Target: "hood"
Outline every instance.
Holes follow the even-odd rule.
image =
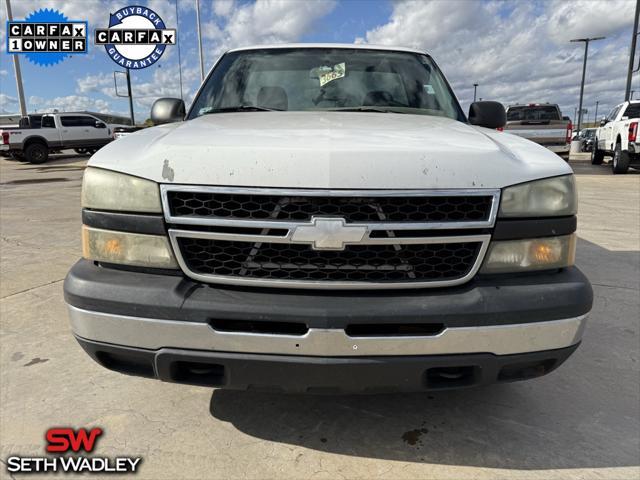
[[[92,157],[88,165],[131,174],[161,183],[200,184],[227,186],[305,188],[399,188],[403,189],[416,188],[499,188],[535,179],[570,173],[571,169],[561,158],[536,144],[510,134],[473,126],[446,118],[406,114],[351,112],[243,112],[206,115],[189,121],[146,129],[112,142]]]

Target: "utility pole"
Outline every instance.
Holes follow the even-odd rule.
[[[590,42],[604,39],[606,37],[602,36],[603,37],[597,37],[574,39],[570,40],[570,42],[584,42],[585,46],[585,50],[583,64],[583,68],[581,85],[580,90],[580,95],[578,111],[578,118],[577,131],[581,130],[583,111],[582,107],[583,103],[583,98],[586,70],[588,51],[588,47]]]
[[[25,99],[22,78],[19,58],[18,54],[12,54],[13,61],[18,97],[19,102],[20,112],[23,117],[27,115],[27,112]],[[13,20],[11,7],[10,0],[6,0],[6,6],[7,20],[11,21]]]
[[[594,127],[596,126],[597,118],[597,114],[599,102],[600,101],[596,101],[595,107],[594,122]]]
[[[176,44],[178,52],[178,58],[179,76],[180,94],[180,98],[183,99],[183,83],[181,65],[182,65],[181,60],[181,51],[179,39],[179,35],[178,30],[176,33]],[[179,11],[178,0],[175,0],[176,25],[178,29],[179,29]]]
[[[633,69],[635,61],[635,56],[636,44],[638,33],[638,28],[640,9],[640,0],[636,0],[634,27],[632,37],[628,70],[627,75],[626,87],[625,92],[625,101],[630,100],[630,95]]]
[[[197,29],[197,33],[199,52],[200,68],[201,78],[201,82],[204,81],[204,63],[202,45],[201,29],[200,14],[200,1],[196,0],[196,15]]]
[[[474,101],[473,99],[474,103],[476,100],[476,96],[477,88],[479,84],[478,83],[475,83],[473,84],[474,88]],[[640,0],[637,0],[639,1],[640,1]]]
[[[134,110],[133,105],[132,91],[131,87],[130,70],[128,67],[126,70],[126,76],[128,93],[129,101],[130,116],[131,122],[131,126],[135,126]]]

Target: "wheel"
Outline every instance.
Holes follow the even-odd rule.
[[[75,148],[74,151],[79,154],[81,155],[85,155],[87,153],[87,149],[85,148]]]
[[[593,146],[591,150],[591,164],[594,165],[601,165],[603,161],[604,157],[604,152],[598,149],[598,140],[596,139],[595,138]]]
[[[627,173],[629,167],[630,161],[630,155],[628,151],[623,151],[621,147],[621,143],[617,142],[615,148],[612,163],[612,169],[614,174],[623,174]]]
[[[89,148],[91,149],[87,149],[86,153],[89,155],[91,155],[95,154],[98,150],[98,148]]]
[[[33,164],[40,164],[46,162],[48,158],[48,147],[41,143],[30,143],[25,150],[25,156],[28,161]]]

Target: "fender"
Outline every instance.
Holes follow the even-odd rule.
[[[32,135],[27,137],[23,140],[21,144],[21,148],[24,150],[29,144],[35,142],[42,143],[48,147],[46,148],[50,148],[53,146],[52,143],[57,143],[55,142],[51,142],[51,144],[45,138],[39,135]]]

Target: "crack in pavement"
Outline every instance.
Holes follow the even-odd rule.
[[[60,279],[49,282],[26,289],[16,292],[10,294],[2,297],[0,297],[0,300],[4,300],[20,294],[26,293],[40,288],[43,287],[64,281],[64,277]]]
[[[630,287],[615,285],[606,284],[594,283],[592,281],[592,285],[595,286],[611,288],[615,288],[620,289],[637,291],[637,288],[631,287]]]
[[[2,463],[7,469],[8,467],[7,463],[4,460],[0,459],[0,463]],[[6,473],[8,474],[10,479],[15,480],[16,480],[12,473],[8,472]]]

